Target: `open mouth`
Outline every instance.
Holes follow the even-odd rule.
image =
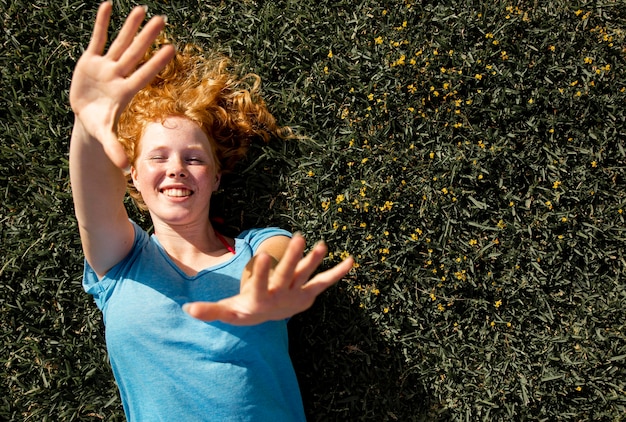
[[[192,195],[193,191],[187,189],[181,188],[169,188],[165,189],[162,189],[160,192],[169,197],[187,197]]]

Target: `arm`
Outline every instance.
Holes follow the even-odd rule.
[[[352,268],[354,261],[349,257],[333,268],[311,277],[326,255],[327,247],[320,241],[304,258],[305,240],[301,235],[295,235],[291,240],[281,236],[268,239],[262,243],[254,257],[248,264],[242,278],[241,289],[238,295],[216,302],[197,302],[184,305],[184,310],[194,317],[207,321],[218,320],[235,325],[253,325],[272,320],[286,319],[309,308],[317,296],[344,277]]]
[[[126,255],[132,246],[134,233],[123,203],[126,187],[126,181],[123,171],[128,165],[128,159],[116,135],[116,125],[122,111],[136,93],[152,79],[172,57],[174,50],[170,47],[162,49],[147,63],[139,69],[134,70],[145,52],[164,26],[164,21],[162,17],[152,18],[135,38],[137,31],[145,16],[145,9],[140,7],[134,9],[129,15],[120,33],[107,52],[103,54],[112,7],[110,2],[103,2],[99,8],[91,40],[86,50],[77,63],[70,88],[70,103],[75,115],[75,123],[72,133],[70,147],[70,176],[76,215],[84,252],[87,260],[99,276],[103,275]]]

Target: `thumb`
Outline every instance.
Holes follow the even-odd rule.
[[[225,322],[230,322],[233,318],[232,313],[228,311],[226,307],[217,302],[192,302],[182,305],[182,310],[194,318],[207,322],[219,320]]]
[[[114,132],[110,132],[103,138],[103,144],[104,152],[114,165],[123,170],[127,169],[130,163],[127,155],[122,145],[119,141],[117,137]]]

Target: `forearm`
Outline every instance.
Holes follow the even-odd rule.
[[[92,221],[98,222],[112,217],[123,209],[123,200],[126,190],[126,180],[122,170],[114,165],[105,152],[102,144],[85,130],[80,119],[76,118],[71,137],[69,170],[76,215],[80,226],[90,226]]]

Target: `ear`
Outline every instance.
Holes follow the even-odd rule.
[[[140,188],[139,182],[137,178],[137,171],[135,167],[133,166],[131,166],[130,173],[133,184],[137,191],[140,192],[141,189]]]
[[[223,175],[221,173],[217,173],[215,177],[215,184],[213,192],[215,192],[219,190],[219,186],[221,181],[221,176]]]

